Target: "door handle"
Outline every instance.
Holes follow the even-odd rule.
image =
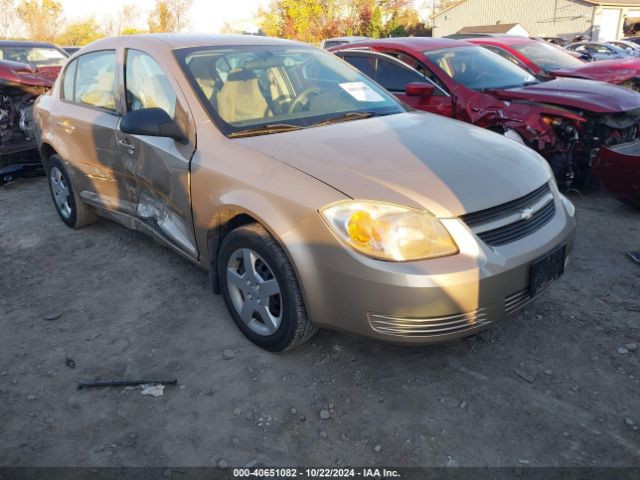
[[[57,124],[56,125],[62,128],[68,132],[72,132],[77,128],[69,123],[70,122],[64,121],[59,121],[55,123]]]
[[[118,140],[119,145],[120,145],[126,149],[128,149],[127,150],[129,154],[133,154],[135,150],[135,146],[126,139],[122,140]]]

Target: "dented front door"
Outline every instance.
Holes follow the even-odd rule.
[[[189,187],[190,161],[195,149],[195,135],[189,109],[178,88],[150,54],[128,48],[125,52],[125,88],[127,112],[148,108],[162,108],[174,119],[184,133],[186,140],[182,142],[166,137],[157,137],[125,134],[118,129],[116,135],[124,168],[134,183],[137,203],[135,216],[156,234],[194,259],[198,257],[194,234]]]

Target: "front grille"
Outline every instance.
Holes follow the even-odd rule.
[[[529,289],[528,288],[510,295],[505,298],[505,315],[509,315],[519,310],[532,300],[532,299],[529,293]]]
[[[478,234],[479,238],[489,245],[498,246],[512,242],[522,238],[536,231],[551,220],[555,214],[555,205],[552,199],[542,208],[533,214],[532,218],[527,220],[520,220],[505,226],[492,230]]]
[[[498,206],[475,212],[463,215],[461,218],[470,228],[517,212],[536,203],[540,199],[550,192],[550,188],[548,182],[543,186],[524,196],[515,200],[502,204]]]
[[[534,232],[551,220],[555,214],[555,205],[549,184],[544,185],[521,198],[491,208],[463,215],[461,219],[471,228],[482,241],[491,246],[500,246],[521,239]],[[529,218],[523,219],[521,215],[527,209],[538,208]]]
[[[407,318],[393,317],[375,314],[369,314],[368,317],[371,328],[376,332],[388,335],[411,337],[433,337],[458,333],[473,329],[490,324],[492,320],[489,320],[485,309],[481,308],[472,312],[440,317],[420,318]]]

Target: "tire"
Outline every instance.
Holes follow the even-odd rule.
[[[218,271],[222,293],[226,304],[237,326],[250,341],[262,348],[274,352],[279,352],[294,348],[309,340],[319,329],[308,319],[301,291],[293,267],[282,249],[263,227],[258,224],[249,224],[235,229],[225,236],[221,245],[218,258]],[[252,265],[248,270],[244,265]]]
[[[72,228],[77,229],[87,226],[93,223],[97,220],[97,215],[90,207],[81,200],[75,191],[61,159],[58,155],[52,155],[49,160],[49,167],[47,173],[49,187],[52,199],[57,212],[63,222],[68,226]]]

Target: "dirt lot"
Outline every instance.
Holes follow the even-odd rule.
[[[640,249],[640,215],[604,196],[572,197],[578,207],[579,233],[573,260],[565,277],[523,313],[469,339],[435,347],[401,348],[333,332],[320,332],[309,346],[279,356],[261,351],[245,340],[232,322],[221,299],[209,293],[206,273],[141,235],[104,220],[82,231],[70,230],[56,217],[44,178],[21,181],[0,190],[0,332],[0,465],[9,466],[165,466],[250,465],[383,465],[406,466],[640,465],[640,350],[633,347],[640,342],[640,267],[625,256],[627,250]],[[129,379],[144,377],[178,378],[179,383],[157,398],[121,388],[76,391],[76,382],[100,379]],[[76,363],[73,369],[64,364],[68,357]]]

